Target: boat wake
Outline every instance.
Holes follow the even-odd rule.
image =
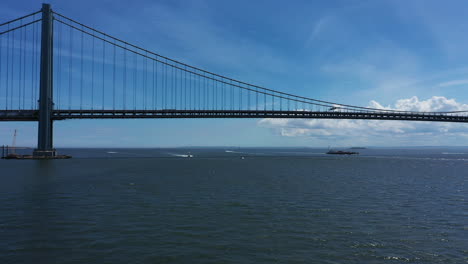
[[[181,154],[167,153],[170,155],[176,157],[191,158],[194,156],[191,154]]]

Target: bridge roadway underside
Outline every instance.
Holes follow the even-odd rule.
[[[165,110],[53,110],[53,120],[80,119],[131,119],[154,118],[299,118],[322,119],[356,119],[379,120],[395,120],[418,121],[447,122],[455,122],[468,123],[468,116],[445,115],[434,113],[428,113],[424,114],[418,113],[389,113],[383,112],[379,113],[373,112],[347,112],[331,111],[327,112],[305,111],[291,111],[247,110],[174,110],[169,109]],[[0,121],[38,121],[39,110],[0,110]]]

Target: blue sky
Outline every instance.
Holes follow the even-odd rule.
[[[54,10],[105,32],[166,56],[225,75],[273,89],[319,99],[362,106],[376,105],[424,110],[468,109],[468,64],[468,16],[468,1],[397,0],[385,1],[288,1],[286,5],[284,1],[177,1],[85,1],[50,1]],[[57,147],[148,147],[171,146],[317,146],[340,145],[344,146],[361,145],[403,146],[412,145],[468,145],[468,125],[460,124],[395,122],[390,121],[308,120],[236,120],[232,119],[192,120],[156,120],[96,120],[62,121],[55,123],[55,142]],[[0,126],[0,144],[10,144],[13,129],[19,129],[18,144],[35,146],[37,123],[3,122]],[[42,1],[5,0],[0,3],[0,21],[6,21],[39,9]]]

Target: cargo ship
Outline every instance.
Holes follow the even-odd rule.
[[[359,153],[360,152],[346,151],[340,151],[330,150],[325,154],[338,155],[358,155]]]

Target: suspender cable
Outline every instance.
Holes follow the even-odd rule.
[[[161,70],[162,74],[161,79],[161,108],[164,109],[165,109],[165,97],[166,95],[165,91],[166,73],[166,67],[168,67],[164,64],[162,64],[162,68]]]
[[[83,81],[84,75],[83,77],[84,71],[84,61],[83,57],[84,47],[84,35],[82,31],[81,36],[81,45],[80,43],[81,48],[81,52],[80,73],[80,110],[82,110],[83,96]]]
[[[183,81],[182,74],[183,70],[178,70],[179,74],[178,75],[178,81],[179,93],[177,99],[178,97],[179,105],[178,110],[182,110],[183,108]]]
[[[272,111],[274,111],[275,101],[274,100],[275,98],[273,93],[273,96],[271,96],[272,102]]]
[[[185,108],[181,106],[185,105],[182,103],[185,101],[183,101],[185,93],[184,87],[184,83],[183,80],[184,80],[182,76],[183,71],[181,70],[179,71],[180,75],[180,96],[179,94],[180,100],[180,108],[178,109],[182,109]]]
[[[60,105],[61,87],[62,59],[62,29],[63,25],[58,23],[57,28],[57,37],[58,41],[57,46],[58,50],[56,74],[56,83],[54,88],[56,92],[55,94],[57,103],[56,107],[57,109],[61,109]]]
[[[214,90],[215,88],[215,109],[217,110],[221,108],[220,103],[221,103],[220,99],[221,91],[218,89],[222,89],[220,88],[220,84],[216,79]]]
[[[3,75],[2,74],[2,66],[3,62],[2,57],[2,53],[3,37],[4,36],[0,35],[0,88],[2,84]]]
[[[179,72],[181,72],[177,69],[175,69],[174,72],[174,76],[175,90],[175,94],[174,99],[175,105],[174,109],[181,109],[179,108],[181,93],[181,89],[179,81]]]
[[[204,79],[203,77],[204,84],[203,88],[204,92],[203,101],[204,103],[203,108],[204,110],[208,110],[208,93],[207,78],[205,78],[205,73],[204,75]]]
[[[155,109],[159,108],[158,107],[158,65],[160,64],[155,61],[156,65],[156,91],[154,93]]]
[[[143,94],[142,98],[143,102],[143,109],[146,110],[147,108],[146,109],[147,97],[146,99],[147,93],[147,61],[149,60],[145,59],[144,60],[145,64],[144,64],[143,81]]]
[[[175,93],[175,68],[173,67],[171,67],[172,71],[171,84],[171,99],[172,105],[171,109],[174,108],[174,109],[176,108]]]
[[[33,26],[32,35],[32,42],[31,61],[31,81],[30,79],[31,85],[31,109],[34,109],[34,81],[35,83],[34,74],[35,55],[35,26]]]
[[[216,87],[217,82],[213,79],[212,88],[212,102],[213,100],[212,106],[213,110],[216,110],[217,108],[217,85]]]
[[[243,97],[242,99],[243,95],[242,97],[242,91],[244,90],[240,89],[239,90],[239,96],[240,100],[239,105],[239,110],[243,109],[242,108],[242,103],[243,99],[242,101]]]
[[[154,109],[155,111],[158,107],[158,63],[156,61],[152,61],[155,63],[155,82],[154,103]]]
[[[34,109],[35,107],[34,101],[35,89],[34,90],[35,76],[34,72],[35,66],[35,60],[36,56],[35,52],[36,42],[35,44],[36,37],[35,39],[36,31],[36,27],[37,26],[33,25],[32,42],[31,69],[31,109]]]
[[[22,110],[22,104],[24,96],[23,91],[23,84],[24,80],[23,73],[23,54],[24,50],[23,45],[24,41],[23,40],[23,32],[24,28],[21,29],[23,30],[18,30],[19,32],[19,54],[18,71],[18,75],[17,73],[18,79],[18,85],[16,88],[18,91],[18,109]],[[23,21],[21,19],[21,25]]]
[[[267,93],[273,91],[273,90],[257,86],[244,83],[240,81],[236,81],[236,87],[246,90],[248,92],[247,96],[250,97],[250,92],[255,91],[251,87],[258,87],[263,91],[260,93]],[[287,100],[291,100],[298,101],[307,100],[321,102],[325,104],[329,104],[327,102],[314,99],[296,96],[281,92],[275,91],[276,93],[281,94],[277,97]],[[166,62],[158,61],[159,62],[174,68],[181,70],[181,66],[173,64],[168,64],[168,60],[175,62],[181,65],[186,65],[164,57],[161,58],[166,58]],[[117,45],[119,47],[124,48],[122,45],[116,44],[102,38],[103,37],[96,36],[89,32],[85,32],[85,33],[100,39],[111,44]],[[154,58],[150,58],[137,50],[128,50],[143,57],[154,60]],[[82,31],[82,30],[67,23],[57,19],[56,20],[62,23],[70,26],[77,30]],[[189,65],[192,73],[200,75],[202,74],[199,72],[193,72],[198,69]],[[199,69],[203,73],[208,73],[214,76],[221,76]],[[152,54],[156,54],[149,51],[139,48],[135,46],[135,49],[139,49]],[[213,79],[213,77],[204,76],[204,78]],[[356,108],[363,109],[362,107],[348,106]],[[99,33],[105,35],[103,36],[108,36],[107,34],[100,32]],[[115,40],[120,41],[123,43],[127,43],[117,39]],[[135,45],[127,44],[133,47]],[[242,86],[244,85],[248,85],[248,87]],[[343,104],[339,105],[347,106]],[[380,111],[382,109],[376,109]],[[110,36],[108,37],[115,39]],[[231,79],[226,77],[225,77],[227,79]],[[83,24],[78,23],[79,25]],[[250,100],[247,103],[249,104]],[[95,31],[97,30],[91,29]],[[364,108],[367,109],[371,108]],[[325,105],[323,106],[329,106]]]
[[[134,58],[134,63],[133,80],[133,107],[135,111],[136,109],[136,92],[137,78],[137,56],[135,53]]]
[[[92,57],[91,74],[91,110],[94,110],[94,79],[95,73],[94,75],[95,67],[95,39],[93,36],[92,41]]]
[[[0,35],[0,86],[2,86],[2,81],[7,79],[5,78],[4,78],[2,73],[3,73],[2,69],[4,68],[3,65],[3,59],[2,61],[3,53],[3,37],[4,36]],[[5,99],[6,97],[6,89],[5,91]],[[5,110],[6,108],[6,103],[5,105]]]
[[[175,90],[174,88],[174,99],[173,97],[174,103],[174,109],[178,109],[178,98],[180,97],[178,93],[179,86],[178,79],[178,71],[177,69],[173,67],[173,78]]]
[[[194,110],[196,109],[196,76],[194,76],[191,72],[190,74],[190,78],[191,100],[191,109]]]
[[[10,44],[11,34],[8,34],[7,43],[7,51],[6,49],[7,54],[6,67],[7,67],[6,74],[6,84],[5,88],[6,88],[5,104],[6,110],[8,110],[8,106],[9,90],[9,73],[10,69],[9,65],[10,55]],[[10,26],[8,24],[8,30]]]
[[[103,42],[103,46],[102,61],[102,106],[101,106],[103,111],[105,107],[105,59],[106,47],[105,49],[106,44],[107,43]]]
[[[199,106],[199,110],[203,109],[202,108],[202,88],[201,77],[202,76],[198,75],[198,89],[199,97],[198,95]]]
[[[190,72],[188,75],[188,82],[189,88],[188,86],[189,91],[188,96],[189,103],[188,104],[188,109],[193,110],[193,93],[192,89],[193,85],[193,80],[192,75]]]
[[[186,72],[185,71],[186,77],[186,86],[187,92],[186,97],[187,95],[187,102],[185,111],[186,110],[191,110],[192,108],[192,92],[191,87],[192,89],[192,83],[191,74]]]
[[[73,56],[72,52],[73,44],[73,33],[72,28],[69,28],[69,75],[69,82],[68,101],[68,105],[69,111],[71,108],[71,104],[72,88],[72,68]]]
[[[203,109],[204,109],[205,97],[206,99],[205,92],[205,86],[206,78],[204,78],[204,72],[202,76],[200,76],[200,110]]]
[[[112,72],[113,82],[112,84],[113,90],[112,94],[113,98],[112,105],[112,109],[115,110],[115,104],[116,82],[116,47],[114,44],[113,49],[113,74]]]
[[[164,65],[164,76],[163,74],[164,80],[164,90],[163,88],[164,93],[163,100],[164,100],[163,105],[164,105],[164,109],[167,109],[168,96],[167,87],[168,82],[167,69],[168,66],[166,65]]]
[[[15,56],[15,31],[12,31],[12,37],[11,56],[11,72],[10,70],[11,75],[10,90],[11,88],[10,95],[10,106],[13,110],[13,105],[14,89],[15,75],[14,77]]]
[[[184,71],[184,110],[187,110],[187,73],[188,72]]]
[[[251,91],[249,90],[247,90],[247,96],[246,109],[249,110],[251,109]]]
[[[22,81],[23,83],[22,68],[23,50],[23,35],[21,30],[18,32],[20,33],[19,40],[19,51],[18,78],[18,84],[17,88],[18,92],[18,107],[17,109],[21,110],[22,94]],[[21,26],[23,23],[23,22],[21,19],[20,22]]]
[[[35,69],[35,78],[34,82],[35,84],[34,95],[35,109],[39,109],[39,84],[40,86],[39,72],[40,56],[38,51],[39,47],[40,40],[39,35],[40,37],[40,29],[39,31],[40,25],[36,24],[35,41],[35,61],[36,61],[34,65]]]
[[[282,103],[283,99],[284,98],[280,97],[280,111],[282,111]]]
[[[149,84],[148,63],[148,59],[144,58],[144,62],[143,83],[143,95],[142,99],[143,103],[143,108],[144,110],[148,110],[149,109],[149,105],[148,98],[149,88]]]
[[[213,109],[216,110],[218,109],[218,82],[217,80],[213,80]]]
[[[210,79],[205,79],[205,97],[206,101],[205,110],[209,110],[210,108],[210,89],[209,91],[210,83]]]
[[[168,68],[168,95],[167,93],[168,101],[168,108],[173,108],[173,88],[172,84],[173,80],[173,67],[168,66],[171,68]]]
[[[127,76],[127,52],[125,49],[123,50],[124,58],[123,81],[123,109],[126,110],[126,94]]]
[[[151,109],[155,110],[155,92],[156,82],[155,73],[155,65],[156,63],[153,59],[152,64],[152,105]]]
[[[175,108],[174,105],[174,67],[171,67],[171,71],[170,88],[170,109]]]
[[[380,109],[373,109],[347,105],[341,104],[336,104],[329,102],[308,98],[296,96],[284,93],[277,91],[274,92],[278,95],[276,97],[280,98],[284,100],[299,102],[305,102],[309,103],[312,101],[322,103],[324,107],[330,106],[330,104],[337,105],[344,107],[349,107],[354,110],[359,109],[370,111],[383,111]],[[235,86],[246,90],[251,91],[251,87],[257,87],[263,91],[261,93],[271,92],[273,90],[257,86],[251,85],[238,81],[236,81],[238,85]],[[102,32],[96,30],[92,28],[85,27],[92,30],[107,37],[112,38],[123,43],[127,43],[123,41],[112,37]],[[167,58],[166,63],[168,59],[176,64],[170,66],[180,69],[180,65],[187,65],[174,60],[172,60]],[[200,74],[200,72],[205,72],[207,71],[190,66],[188,66],[195,75],[194,71],[197,71],[197,74]],[[141,50],[146,51],[145,50],[133,45],[131,45],[135,50],[131,51],[137,53]],[[82,25],[82,24],[56,13],[58,17],[59,16],[63,17],[77,24]],[[239,84],[245,85],[249,85],[248,87],[240,86]],[[147,51],[149,53],[153,55],[157,54]],[[212,74],[215,76],[220,76],[218,75]],[[318,103],[314,105],[319,105]],[[399,112],[395,110],[394,112]]]
[[[23,49],[22,47],[23,55],[23,61],[22,66],[23,70],[22,77],[23,84],[22,86],[23,94],[22,109],[25,109],[26,91],[26,28],[23,28]]]
[[[183,106],[183,85],[182,70],[179,70],[180,85],[179,88],[179,95],[180,101],[179,108],[176,109],[183,109],[182,104]]]
[[[19,47],[18,66],[18,72],[17,74],[18,82],[17,86],[14,87],[15,90],[18,90],[18,95],[17,99],[18,109],[21,110],[22,108],[22,100],[23,96],[22,89],[23,78],[22,73],[23,47],[23,35],[22,30],[18,30],[19,36],[19,42],[18,49]],[[21,25],[23,21],[21,19]]]
[[[158,101],[158,64],[155,60],[154,63],[155,61],[155,68],[156,66],[155,71],[155,99],[154,97],[155,103],[155,108],[153,109],[157,109],[158,107],[157,103]]]
[[[190,108],[194,110],[197,109],[197,91],[196,87],[197,83],[197,76],[191,73],[191,81],[192,99],[192,108]]]
[[[259,92],[258,94],[258,88],[255,88],[256,92],[255,91],[256,97],[256,109],[258,112],[258,107],[259,99],[258,101],[259,97],[258,99]]]
[[[166,108],[165,103],[166,93],[165,88],[166,90],[166,70],[167,66],[166,64],[162,64],[162,75],[161,86],[162,84],[161,91],[162,94],[161,99],[161,105],[162,109],[164,109]]]
[[[223,83],[221,82],[220,81],[219,86],[217,85],[218,88],[216,89],[219,89],[217,99],[217,105],[219,105],[219,109],[221,110],[225,110],[223,108],[224,103],[223,105],[224,100],[223,93]]]

